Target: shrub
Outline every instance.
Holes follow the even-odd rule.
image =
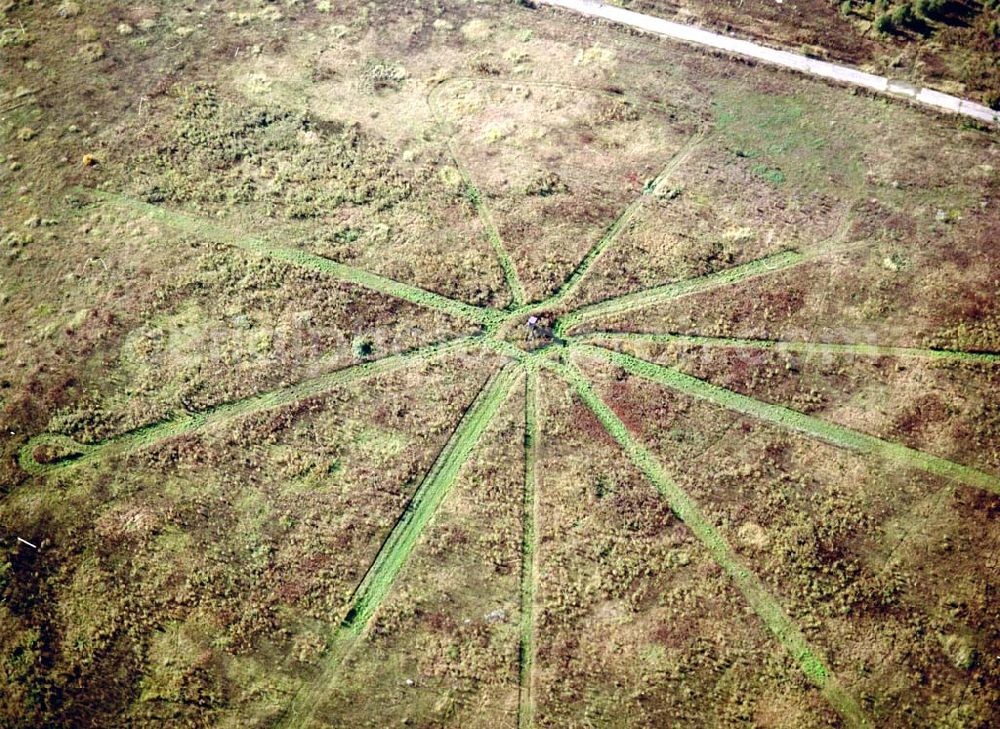
[[[934,16],[942,10],[944,4],[943,0],[916,0],[914,6],[916,14],[925,18],[930,18]]]
[[[903,28],[911,24],[914,19],[913,9],[909,3],[905,3],[895,8],[892,14],[892,23],[897,28]]]
[[[545,197],[560,193],[568,192],[568,186],[563,182],[558,174],[553,172],[540,172],[526,185],[525,194],[529,196],[538,196]]]
[[[407,71],[401,64],[380,59],[369,59],[362,69],[360,81],[361,88],[370,92],[376,92],[384,90],[398,90],[407,77]]]
[[[874,29],[879,33],[885,34],[890,33],[893,29],[893,25],[892,20],[888,14],[879,15],[874,22]]]
[[[477,206],[481,204],[481,196],[479,190],[473,186],[467,184],[463,191],[463,195],[468,202],[474,206]]]
[[[352,342],[352,351],[355,357],[359,359],[365,359],[371,357],[374,353],[374,344],[370,338],[366,336],[358,336]]]

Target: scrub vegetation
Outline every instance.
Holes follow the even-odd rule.
[[[211,3],[9,2],[0,11],[0,540],[0,718],[2,726],[734,726],[992,726],[1000,721],[996,552],[1000,547],[1000,294],[995,254],[1000,155],[995,134],[888,101],[513,2],[222,2]]]

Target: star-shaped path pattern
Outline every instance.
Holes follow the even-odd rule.
[[[703,335],[674,331],[635,333],[601,328],[609,318],[641,314],[658,306],[805,266],[822,266],[828,257],[867,245],[866,241],[849,241],[847,220],[828,238],[805,247],[774,250],[759,257],[664,283],[597,298],[587,295],[586,288],[600,262],[615,251],[623,233],[650,202],[670,194],[672,175],[713,135],[705,128],[678,143],[657,173],[641,185],[641,191],[621,206],[610,225],[578,217],[558,231],[544,231],[543,222],[559,214],[557,202],[545,197],[547,187],[566,183],[577,160],[572,156],[555,165],[562,172],[545,179],[507,180],[497,173],[507,162],[488,170],[479,164],[482,150],[475,151],[454,124],[456,90],[485,86],[484,99],[464,102],[469,114],[488,114],[499,96],[507,113],[529,115],[516,105],[534,92],[614,97],[606,91],[498,80],[453,79],[436,85],[427,98],[448,142],[466,197],[476,209],[503,273],[511,302],[505,309],[478,306],[296,248],[283,247],[191,215],[110,192],[88,189],[78,193],[97,204],[125,209],[166,226],[256,255],[313,271],[336,281],[451,315],[477,328],[476,333],[336,370],[287,386],[163,421],[93,443],[81,443],[55,433],[36,435],[20,452],[20,465],[32,474],[58,474],[87,463],[328,392],[340,386],[457,353],[483,351],[505,362],[489,373],[387,535],[343,608],[317,679],[296,691],[283,714],[283,726],[308,726],[351,653],[421,545],[420,541],[489,427],[518,389],[523,390],[524,466],[521,531],[518,725],[533,725],[537,611],[539,510],[540,374],[558,379],[586,407],[620,448],[620,456],[633,464],[732,582],[761,621],[848,726],[871,725],[858,700],[842,686],[823,651],[812,645],[801,628],[643,437],[616,412],[615,405],[585,372],[590,367],[608,365],[667,391],[892,465],[921,470],[955,483],[1000,495],[1000,479],[994,474],[701,379],[676,368],[637,357],[617,345],[636,343],[701,347],[742,352],[775,351],[794,353],[906,358],[997,366],[1000,358],[996,353],[844,342],[787,340]],[[493,208],[504,186],[542,185],[533,209]],[[571,257],[527,282],[523,277],[534,256],[548,257],[560,240]],[[578,191],[587,206],[606,204],[606,191],[598,187]],[[505,132],[500,118],[476,122],[501,137]],[[530,242],[538,238],[540,250],[532,250]]]

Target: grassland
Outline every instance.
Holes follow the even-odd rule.
[[[987,727],[1000,720],[995,601],[1000,479],[1000,311],[994,255],[1000,152],[994,134],[837,88],[510,3],[221,2],[211,6],[15,3],[3,10],[0,82],[0,304],[0,485],[0,724],[27,726],[921,726]]]

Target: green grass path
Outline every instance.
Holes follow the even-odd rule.
[[[468,409],[382,545],[351,598],[351,606],[333,638],[333,648],[325,658],[323,671],[318,680],[300,690],[293,699],[280,725],[294,727],[308,725],[337,675],[340,664],[391,589],[397,577],[413,551],[423,531],[434,515],[478,442],[511,392],[516,379],[520,376],[520,366],[509,364],[490,377]]]
[[[965,484],[1000,494],[1000,477],[893,442],[888,441],[781,406],[752,398],[683,373],[675,369],[647,362],[626,354],[588,345],[576,345],[574,349],[597,357],[623,368],[633,374],[692,396],[709,401],[726,408],[826,442],[833,445],[864,453],[876,455],[904,466],[912,467]]]
[[[464,337],[340,369],[305,380],[293,385],[252,396],[142,427],[93,444],[82,444],[59,434],[41,434],[29,440],[19,451],[19,465],[26,471],[33,474],[50,474],[70,467],[84,464],[114,453],[126,452],[245,415],[290,404],[306,398],[322,394],[339,385],[389,372],[458,350],[474,346],[476,337]],[[51,463],[39,463],[34,456],[34,449],[41,445],[59,446],[72,455]]]
[[[522,510],[522,541],[519,643],[519,690],[518,729],[529,729],[533,724],[533,707],[532,672],[535,648],[534,636],[535,626],[534,612],[537,572],[537,469],[539,441],[538,420],[538,369],[533,363],[526,367],[525,386],[524,480]]]
[[[645,191],[634,200],[621,212],[598,242],[591,248],[566,280],[554,294],[538,304],[537,308],[554,306],[569,297],[576,289],[598,260],[617,239],[619,235],[650,196],[655,196],[660,192],[676,169],[681,166],[705,138],[705,130],[694,135],[673,155],[664,168],[653,180]]]
[[[560,317],[554,328],[557,335],[564,336],[574,327],[601,317],[633,311],[678,298],[740,283],[744,281],[778,272],[820,259],[825,256],[849,251],[869,245],[869,241],[846,242],[851,230],[851,216],[848,211],[843,217],[835,232],[828,238],[804,251],[787,250],[704,275],[660,285],[588,304]]]
[[[815,257],[795,251],[786,251],[699,277],[675,282],[607,299],[584,306],[560,318],[556,326],[556,333],[562,335],[568,332],[571,328],[598,318],[652,306],[666,301],[728,285],[799,265]]]
[[[491,377],[464,416],[397,522],[354,594],[351,607],[343,623],[345,628],[357,631],[362,630],[387,593],[426,525],[436,511],[478,441],[509,394],[518,372],[517,366],[507,366]]]
[[[578,342],[585,343],[626,341],[728,348],[769,350],[811,354],[850,354],[873,357],[889,356],[894,357],[910,357],[996,364],[1000,363],[1000,354],[991,352],[978,352],[958,350],[861,344],[829,343],[692,335],[619,332],[602,331],[585,334],[574,338]]]
[[[575,366],[545,361],[542,365],[554,371],[570,384],[612,437],[616,440],[633,463],[648,477],[667,500],[672,510],[691,530],[735,583],[757,614],[790,654],[808,678],[817,685],[832,707],[837,710],[849,727],[871,727],[855,700],[842,688],[819,653],[810,646],[798,627],[787,615],[754,573],[742,563],[731,547],[702,514],[696,502],[678,485],[673,481],[649,450],[635,439],[624,424],[595,391],[592,385]]]
[[[275,260],[327,274],[339,281],[356,285],[422,306],[439,310],[458,317],[488,326],[498,321],[502,315],[494,310],[475,306],[402,282],[331,260],[302,250],[274,245],[263,240],[238,235],[203,218],[173,211],[119,194],[88,188],[79,191],[102,201],[129,209],[180,231],[193,234]]]
[[[488,238],[502,269],[506,283],[511,294],[514,308],[523,305],[526,300],[526,293],[511,257],[505,247],[489,208],[485,201],[481,192],[474,183],[470,173],[460,160],[454,145],[453,140],[447,129],[447,121],[437,102],[437,95],[449,83],[445,81],[433,87],[427,95],[427,103],[445,140],[451,158],[462,178],[466,196],[475,209],[483,224]]]

